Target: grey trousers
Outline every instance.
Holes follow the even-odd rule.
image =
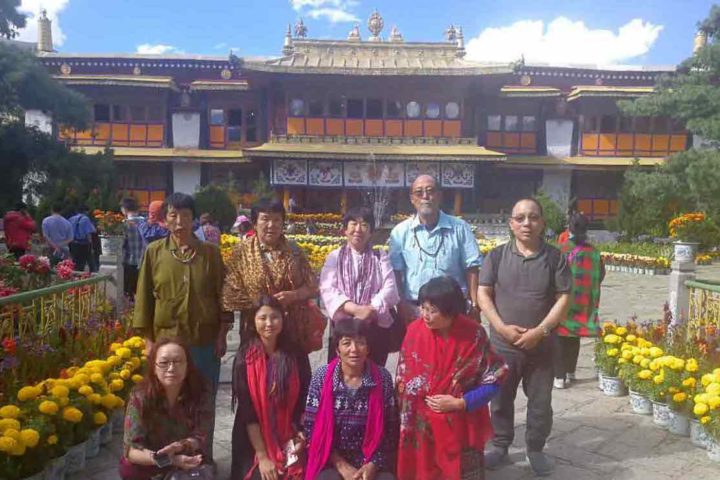
[[[505,360],[509,368],[508,374],[501,386],[498,395],[491,401],[491,421],[495,432],[495,436],[492,442],[495,446],[506,449],[512,444],[514,437],[514,403],[519,385],[522,384],[523,391],[528,399],[527,408],[526,446],[528,451],[542,451],[552,428],[553,420],[552,399],[553,377],[553,359],[552,352],[547,350],[539,354],[530,354],[498,344],[493,344],[497,351]]]

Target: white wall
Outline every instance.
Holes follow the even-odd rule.
[[[48,134],[52,134],[52,118],[50,115],[46,114],[39,110],[26,110],[25,113],[25,125],[29,127],[34,126],[38,128],[41,131]]]
[[[559,205],[563,212],[567,210],[570,198],[571,188],[572,170],[547,169],[543,170],[542,190]]]
[[[573,120],[559,119],[546,120],[546,135],[547,151],[548,155],[558,157],[569,157],[571,153],[572,140],[574,124]]]
[[[173,192],[180,192],[193,195],[200,186],[201,182],[201,164],[197,163],[191,163],[173,162]]]
[[[200,114],[197,112],[179,112],[172,114],[173,144],[174,148],[191,148],[196,149],[199,147],[200,127]]]

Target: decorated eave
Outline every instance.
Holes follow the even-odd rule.
[[[115,86],[144,87],[162,89],[170,89],[178,92],[178,89],[171,77],[159,76],[120,75],[119,75],[55,75],[54,78],[67,85],[74,86]]]
[[[249,83],[244,80],[197,80],[192,82],[189,87],[190,91],[244,91],[249,90]]]
[[[602,67],[560,66],[536,65],[523,64],[516,68],[515,73],[519,78],[526,77],[532,79],[533,83],[545,84],[560,80],[565,79],[577,85],[588,84],[602,85],[609,83],[644,83],[654,85],[660,76],[675,73],[675,67],[652,67],[636,66]]]
[[[655,88],[651,86],[604,86],[592,85],[590,86],[575,86],[568,95],[567,100],[571,101],[583,98],[605,97],[618,98],[635,98],[644,95],[652,94]]]
[[[527,156],[517,155],[508,158],[504,165],[508,167],[519,167],[524,168],[536,166],[539,167],[553,167],[591,170],[596,168],[600,169],[613,168],[627,168],[635,165],[643,167],[650,167],[663,164],[667,160],[663,157],[615,157],[581,156],[560,157],[548,156]]]
[[[221,71],[227,69],[231,71],[239,70],[242,63],[241,59],[233,55],[222,57],[195,55],[167,55],[125,54],[114,55],[104,54],[77,54],[46,52],[39,52],[37,57],[48,67],[56,67],[60,69],[80,69],[84,71],[91,70],[106,70],[110,68],[118,70],[125,70],[130,74],[136,69],[145,69],[214,70]]]
[[[378,160],[413,161],[428,161],[471,162],[482,161],[501,162],[507,159],[505,154],[493,151],[477,145],[475,139],[471,138],[454,139],[418,138],[407,139],[403,138],[392,139],[371,137],[319,137],[297,136],[273,136],[271,141],[258,147],[245,149],[245,155],[252,158],[322,159],[335,160],[350,160],[367,161],[370,156]]]
[[[191,163],[249,163],[241,150],[208,150],[192,149],[170,148],[148,148],[126,147],[109,147],[113,152],[114,160],[132,161],[182,162]],[[101,146],[74,146],[73,150],[85,153],[90,155],[104,152],[107,147]]]
[[[501,96],[509,98],[553,98],[562,96],[562,92],[559,88],[543,86],[523,86],[509,85],[507,86],[503,86],[500,91]]]

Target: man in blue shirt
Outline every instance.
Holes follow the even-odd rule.
[[[69,257],[69,248],[68,246],[73,239],[73,231],[71,223],[61,215],[62,205],[56,204],[51,207],[51,215],[45,218],[42,223],[42,233],[48,244],[51,263],[54,265],[60,261]]]
[[[400,223],[392,230],[390,238],[390,259],[396,274],[397,282],[402,300],[398,307],[399,316],[407,322],[418,317],[417,301],[419,289],[432,278],[448,275],[458,281],[472,306],[472,314],[477,314],[477,300],[478,272],[482,259],[476,240],[467,222],[446,214],[440,210],[442,194],[436,180],[428,175],[420,175],[411,185],[410,200],[416,210],[416,215]]]
[[[69,246],[72,259],[75,264],[76,271],[84,271],[86,265],[91,262],[92,250],[92,234],[96,232],[95,226],[93,224],[88,215],[90,209],[85,205],[81,205],[78,209],[76,214],[69,219],[73,229],[73,240]]]

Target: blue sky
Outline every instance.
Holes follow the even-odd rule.
[[[528,62],[562,64],[625,64],[670,65],[678,63],[689,55],[697,22],[706,16],[713,2],[709,0],[442,0],[84,0],[23,0],[21,8],[28,12],[36,12],[44,6],[53,20],[56,49],[65,52],[93,53],[142,52],[204,54],[225,55],[231,47],[241,56],[275,56],[280,54],[284,30],[302,16],[312,38],[345,38],[355,21],[360,21],[362,34],[368,36],[366,20],[376,7],[385,19],[385,37],[395,24],[407,41],[438,41],[449,24],[462,25],[470,58],[483,61],[511,61],[523,54]],[[36,39],[34,20],[30,19],[30,25],[22,34],[22,39]]]

